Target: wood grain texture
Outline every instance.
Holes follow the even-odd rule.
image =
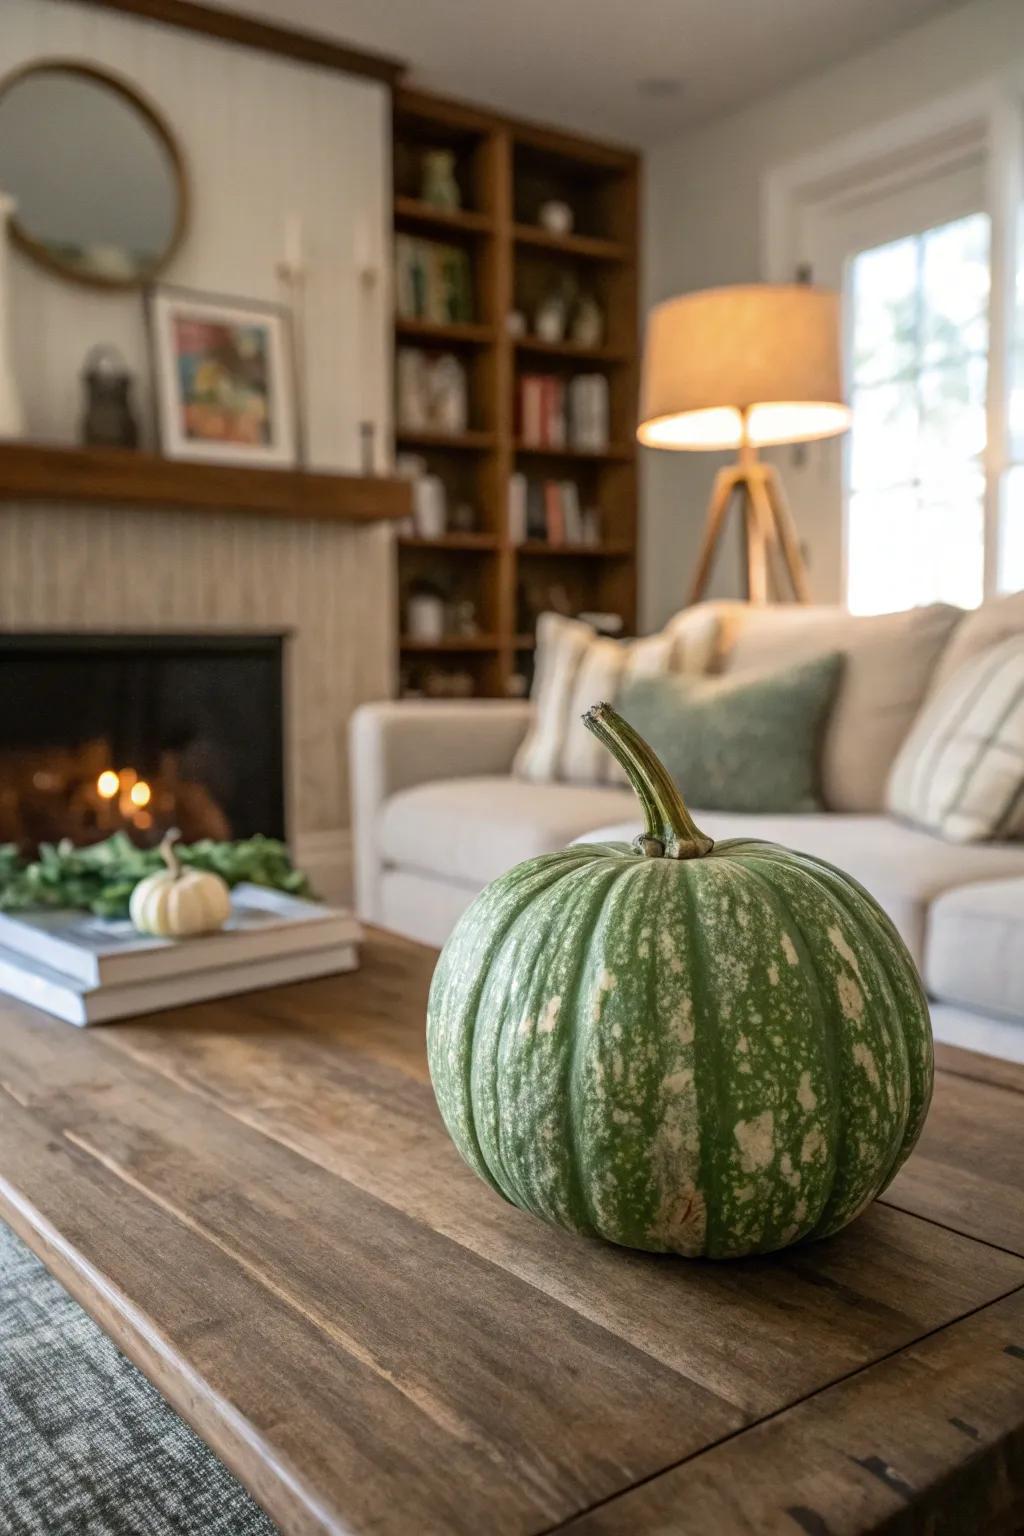
[[[0,500],[176,507],[355,523],[408,517],[413,509],[410,483],[395,477],[332,474],[179,461],[148,453],[111,448],[68,448],[61,445],[0,442]]]
[[[621,1536],[625,1531],[661,1536],[853,1536],[883,1530],[887,1536],[977,1536],[1019,1532],[1024,1492],[1024,1293],[1019,1292],[822,1392],[772,1420],[743,1433],[566,1528],[576,1536]]]
[[[1024,1422],[1024,1359],[996,1348],[1017,1339],[1024,1270],[1024,1259],[929,1217],[879,1204],[836,1239],[752,1263],[713,1265],[619,1251],[551,1229],[500,1200],[461,1165],[439,1121],[426,1075],[422,1020],[434,953],[409,942],[374,934],[359,973],[195,1006],[104,1030],[78,1032],[10,1001],[0,1005],[0,1211],[248,1485],[286,1532],[543,1532],[579,1519],[581,1531],[743,1532],[802,1529],[790,1506],[811,1512],[804,1530],[865,1531],[950,1487],[982,1519],[1002,1518],[1003,1507],[971,1471],[980,1454],[1006,1502],[1017,1493],[1012,1453]],[[1007,1093],[942,1071],[936,1090],[938,1134],[964,1088]],[[1004,1200],[999,1160],[989,1184],[979,1149],[972,1208]]]
[[[885,1202],[1024,1256],[1024,1094],[1007,1086],[984,1082],[955,1073],[939,1071],[935,1100],[915,1156],[903,1169],[884,1197]]]

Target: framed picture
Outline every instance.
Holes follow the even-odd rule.
[[[298,461],[295,380],[289,314],[279,306],[200,293],[170,286],[158,286],[148,292],[148,309],[158,430],[162,452],[168,457],[268,467],[293,467]]]

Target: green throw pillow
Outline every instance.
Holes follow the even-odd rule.
[[[821,810],[820,763],[824,731],[841,672],[842,656],[837,652],[768,674],[708,678],[671,674],[637,680],[627,686],[617,707],[659,755],[676,780],[688,804],[702,809],[760,813],[797,813]]]

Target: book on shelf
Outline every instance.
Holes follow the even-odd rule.
[[[510,477],[509,496],[509,536],[512,543],[518,544],[527,540],[549,543],[553,546],[596,546],[600,541],[600,516],[596,509],[582,507],[577,483],[571,479],[528,480],[521,472]]]
[[[610,402],[608,380],[602,373],[578,374],[569,383],[567,409],[569,440],[575,448],[598,452],[606,450],[610,439]]]
[[[519,399],[518,403],[519,435],[525,446],[560,448],[566,445],[565,389],[563,381],[551,375],[525,374],[519,378]]]
[[[394,247],[396,313],[400,319],[417,320],[438,324],[468,323],[474,319],[471,264],[467,252],[453,245],[400,233],[395,236]]]
[[[528,525],[527,514],[527,477],[521,472],[515,472],[509,478],[507,521],[509,541],[516,546],[526,541]]]
[[[546,530],[548,542],[554,545],[563,545],[566,541],[566,534],[561,482],[550,480],[544,482]]]
[[[232,890],[232,914],[223,928],[213,933],[177,940],[138,934],[128,920],[106,920],[85,912],[64,910],[0,914],[0,989],[77,1024],[92,1023],[355,968],[360,928],[352,914],[248,883]]]
[[[576,375],[567,383],[555,375],[530,374],[520,375],[518,397],[519,434],[526,447],[560,449],[566,447],[596,452],[605,451],[610,439],[610,397],[607,377],[598,373]]]

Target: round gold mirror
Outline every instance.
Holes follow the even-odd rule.
[[[82,283],[109,288],[137,287],[151,280],[167,263],[184,233],[187,202],[186,178],[180,153],[164,120],[129,85],[89,64],[47,59],[17,71],[0,84],[0,191],[10,193],[17,205],[10,228],[17,246],[50,270]]]

